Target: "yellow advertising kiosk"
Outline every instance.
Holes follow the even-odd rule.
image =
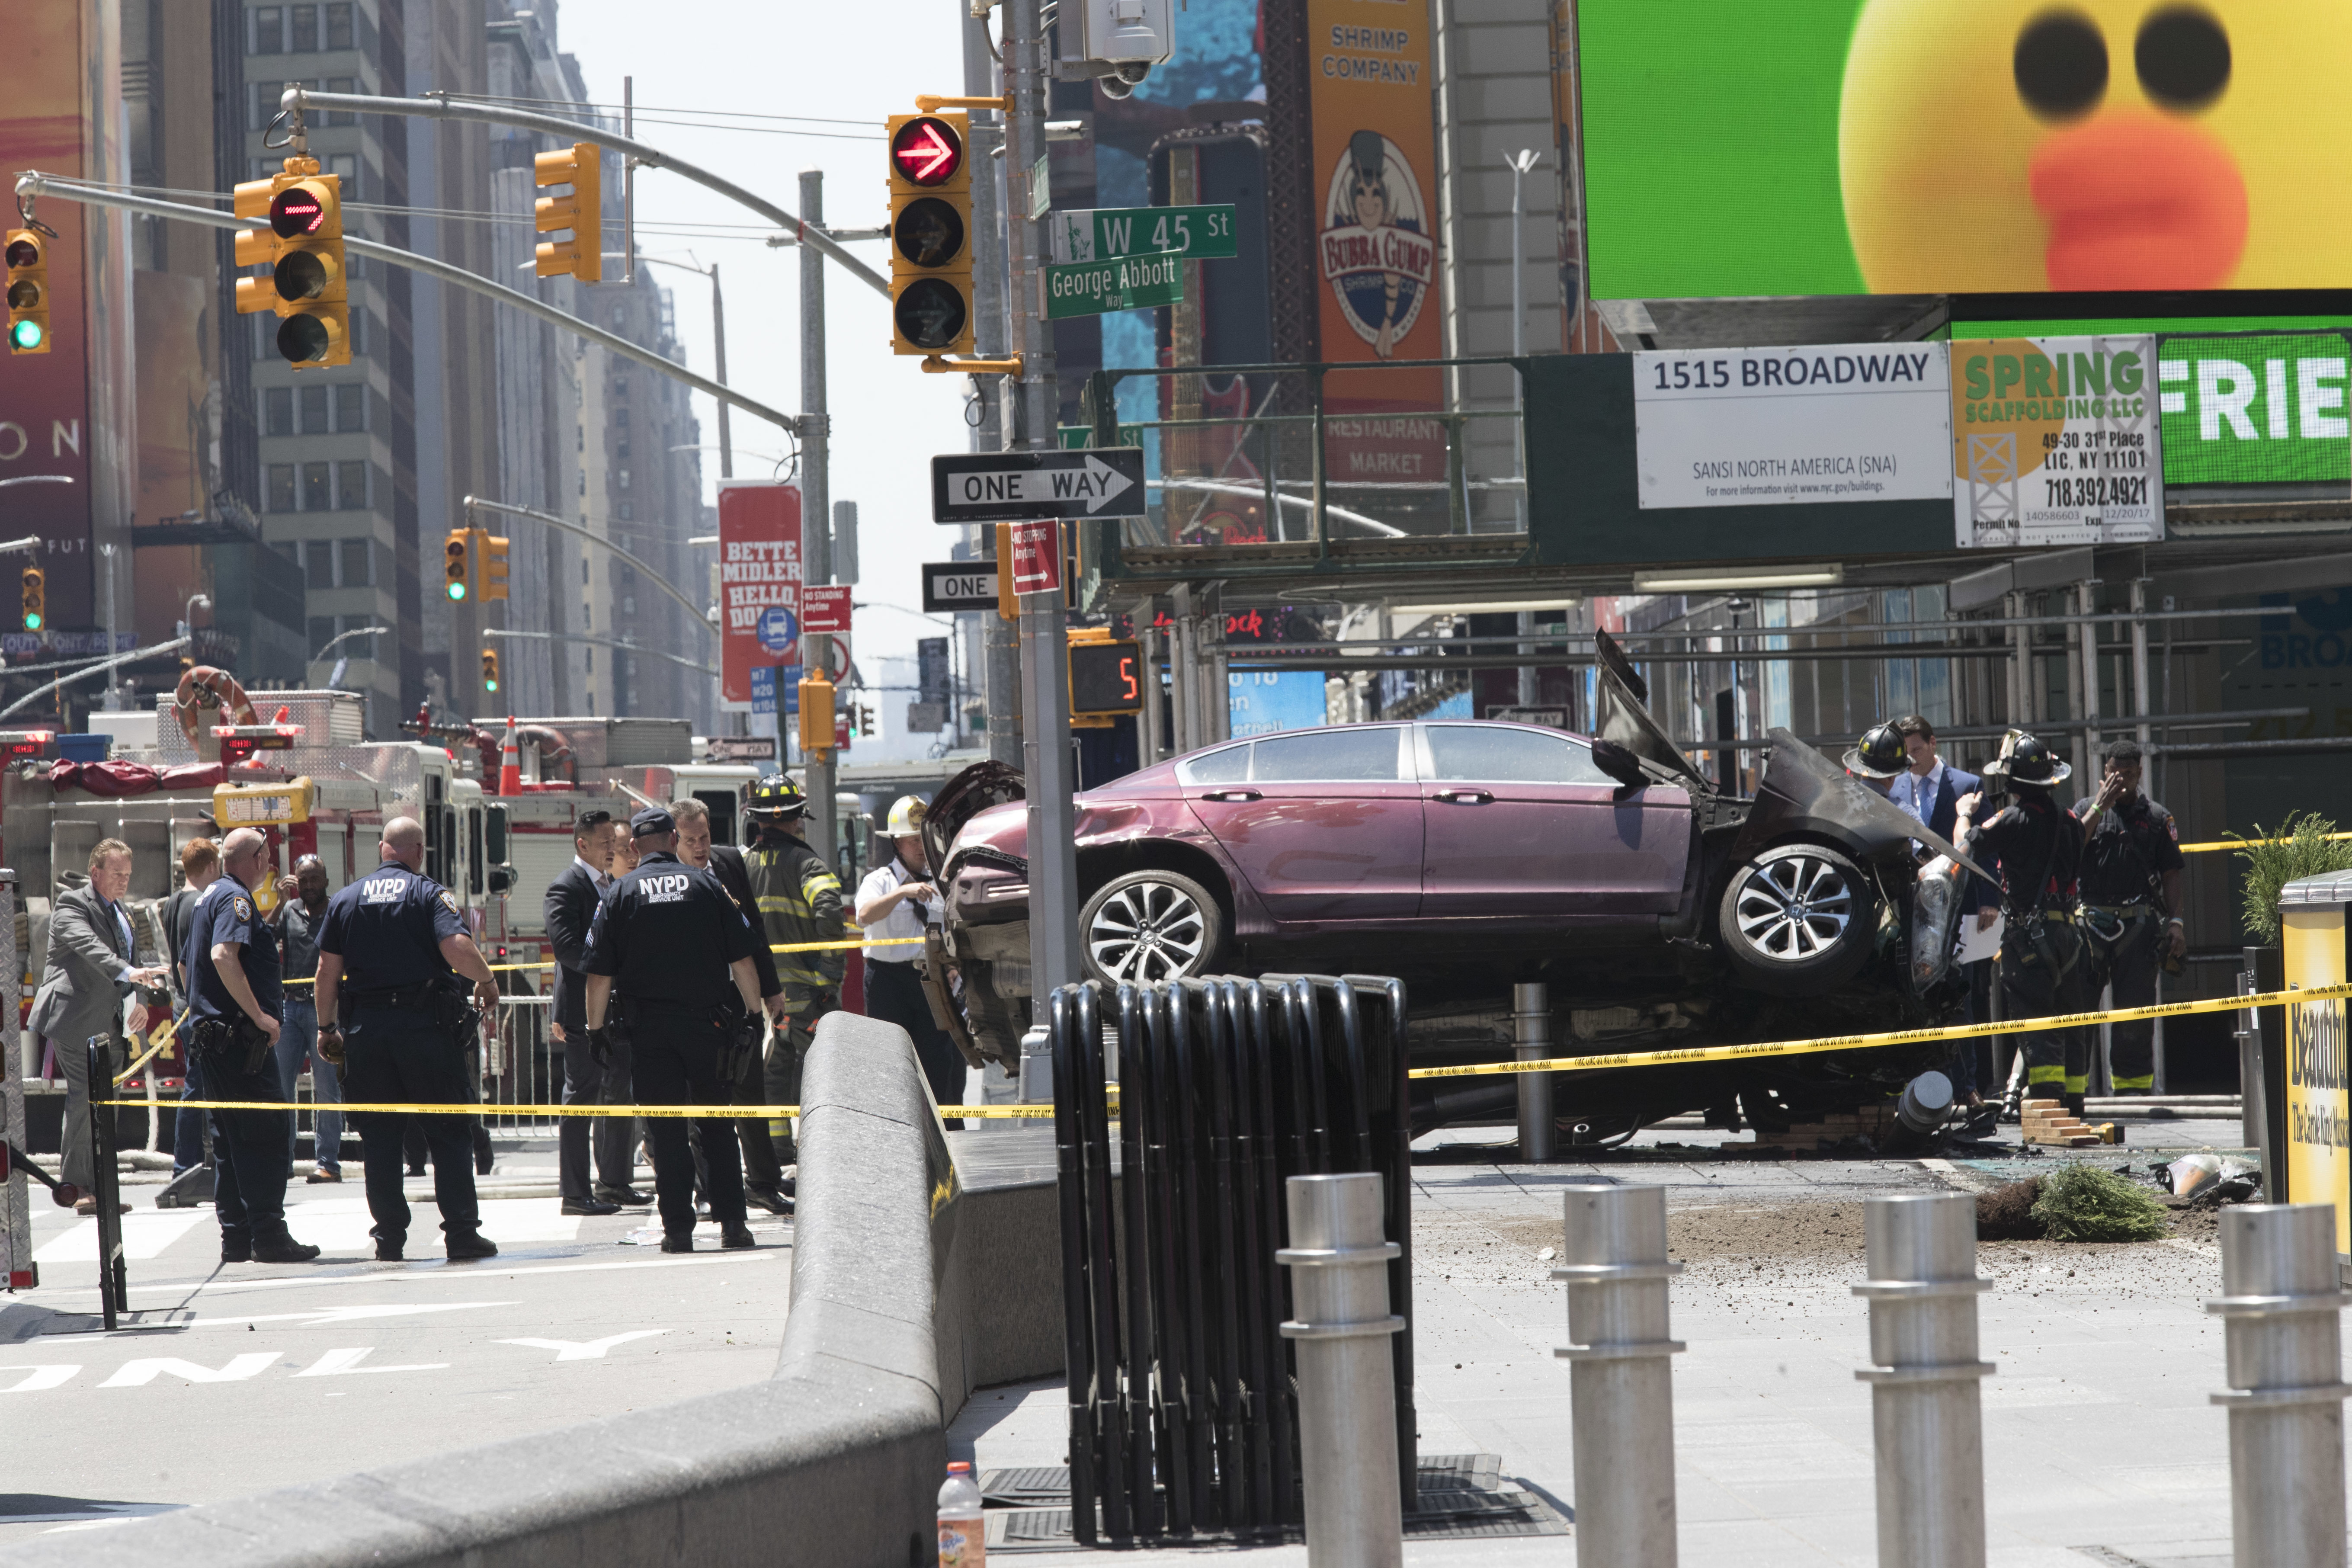
[[[2347,1081],[2344,999],[2289,1004],[2284,1010],[2284,1145],[2279,1156],[2280,1172],[2264,1173],[2273,1202],[2332,1202],[2340,1270],[2352,1266],[2352,1082]],[[2352,908],[2352,874],[2332,873],[2287,883],[2281,892],[2284,973],[2288,990],[2343,984],[2347,979],[2347,908]]]

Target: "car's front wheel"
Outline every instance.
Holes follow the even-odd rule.
[[[1213,895],[1195,880],[1172,871],[1148,869],[1116,877],[1093,894],[1083,907],[1081,921],[1088,973],[1106,982],[1143,984],[1211,973],[1223,951],[1223,913]]]
[[[1794,843],[1768,849],[1735,868],[1718,908],[1718,930],[1727,956],[1742,981],[1756,989],[1780,995],[1816,995],[1853,978],[1868,963],[1878,922],[1878,896],[1872,880],[1844,854],[1819,844]]]

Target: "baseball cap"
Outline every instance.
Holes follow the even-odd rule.
[[[667,810],[657,806],[649,806],[635,813],[630,822],[632,837],[640,837],[676,832],[676,821]]]

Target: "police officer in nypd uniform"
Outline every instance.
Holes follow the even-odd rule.
[[[190,1042],[208,1090],[222,1100],[284,1104],[286,1097],[276,1075],[272,1048],[280,1029],[282,972],[277,934],[251,894],[270,873],[266,837],[249,827],[230,833],[223,847],[221,884],[215,894],[196,906],[187,938]],[[296,1242],[289,1233],[283,1210],[291,1142],[291,1115],[286,1109],[213,1110],[216,1213],[222,1231],[222,1262],[304,1263],[318,1258],[320,1247]]]
[[[741,1054],[752,1048],[761,1005],[754,954],[761,936],[713,872],[678,858],[676,821],[666,809],[648,806],[633,816],[630,829],[640,858],[602,900],[592,925],[585,962],[585,1014],[592,1054],[600,1064],[610,1057],[614,1027],[625,1029],[639,1104],[720,1106],[729,1102]],[[685,1123],[677,1118],[649,1117],[664,1252],[693,1251],[694,1167]],[[712,1118],[697,1123],[709,1171],[708,1194],[726,1248],[751,1247],[740,1154],[728,1121]]]
[[[405,1102],[471,1107],[466,1050],[478,1026],[463,981],[470,981],[474,1002],[486,1008],[498,1005],[493,973],[472,942],[456,898],[423,873],[425,828],[414,818],[397,817],[383,826],[378,868],[342,889],[331,901],[318,938],[317,1002],[320,1052],[342,1066],[344,1100],[352,1102]],[[494,1257],[497,1246],[481,1236],[467,1114],[353,1112],[362,1146],[366,1189],[378,1260],[402,1260],[411,1215],[404,1191],[403,1134],[413,1121],[420,1127],[432,1156],[436,1198],[449,1260]]]

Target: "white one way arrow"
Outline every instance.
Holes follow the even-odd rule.
[[[629,1331],[590,1342],[572,1342],[551,1339],[531,1338],[501,1340],[498,1343],[555,1351],[558,1362],[604,1358],[609,1350],[625,1342],[659,1334],[667,1331],[651,1330]]]
[[[1103,507],[1132,485],[1127,477],[1088,454],[1083,484],[1086,488],[1075,490],[1076,494],[1089,495],[1087,510],[1090,515],[1100,511]]]

